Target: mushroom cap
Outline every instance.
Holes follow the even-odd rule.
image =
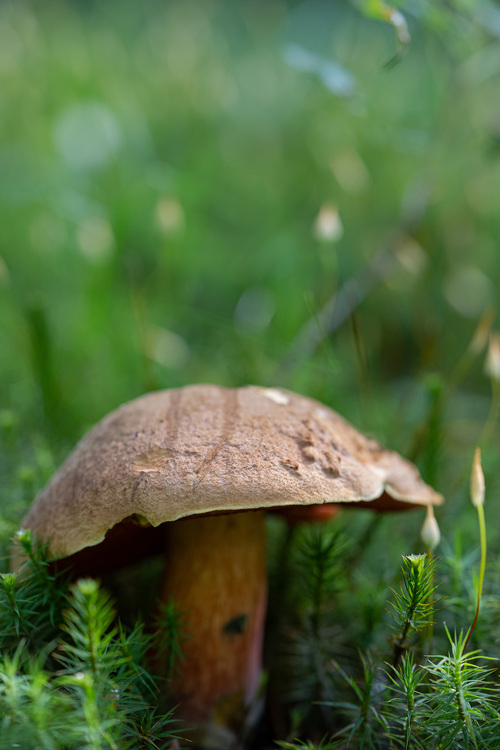
[[[232,389],[211,385],[197,385],[145,394],[110,413],[83,438],[34,503],[21,525],[49,544],[49,553],[59,559],[102,542],[108,530],[128,518],[153,527],[188,516],[321,503],[368,503],[370,508],[379,506],[438,505],[444,499],[423,481],[413,464],[361,434],[337,413],[315,400],[281,389],[250,386]]]

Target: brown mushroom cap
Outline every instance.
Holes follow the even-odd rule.
[[[416,468],[396,453],[382,448],[377,442],[362,435],[335,412],[317,401],[285,390],[252,386],[231,389],[210,385],[197,385],[147,394],[113,411],[85,436],[35,502],[21,524],[43,540],[50,540],[50,555],[59,559],[101,542],[109,529],[130,517],[153,526],[185,517],[222,512],[324,503],[368,503],[375,508],[388,496],[396,506],[441,504],[443,498],[422,481]]]

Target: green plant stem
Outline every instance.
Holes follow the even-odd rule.
[[[488,416],[480,437],[477,444],[482,447],[489,443],[496,427],[500,410],[500,384],[496,379],[492,378],[491,380],[492,398],[491,404]]]
[[[432,650],[432,644],[434,633],[434,622],[432,619],[427,626],[427,636],[429,652],[433,651]],[[434,560],[434,556],[433,552],[430,548],[427,552],[427,557],[430,564],[432,564]],[[429,601],[432,608],[434,608],[435,601],[434,600],[434,596],[431,594]],[[432,576],[432,584],[434,588],[434,573]]]
[[[406,640],[410,632],[414,627],[415,616],[422,601],[422,589],[423,583],[420,569],[414,567],[408,569],[408,574],[409,588],[408,586],[409,598],[405,602],[405,608],[403,612],[403,618],[400,631],[394,643],[392,665],[394,669],[398,668],[402,657],[406,649]]]
[[[487,340],[488,333],[493,323],[494,317],[494,311],[488,308],[484,313],[477,327],[471,342],[440,389],[435,392],[425,421],[417,430],[409,455],[410,460],[415,461],[422,451],[430,434],[440,425],[441,417],[445,407],[457,387],[464,379],[484,347]],[[492,383],[493,395],[493,403],[481,439],[478,444],[483,445],[494,428],[500,404],[500,385]],[[431,471],[436,467],[433,463],[432,451],[429,451],[430,455]],[[432,484],[434,480],[427,477]],[[434,443],[436,443],[436,435],[434,435]]]
[[[476,506],[478,515],[480,534],[481,555],[479,579],[478,584],[478,590],[477,603],[475,616],[464,646],[464,650],[465,650],[476,625],[478,619],[485,571],[487,546],[486,529],[484,511],[484,506],[480,504]]]

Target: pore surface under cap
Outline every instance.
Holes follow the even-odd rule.
[[[361,434],[334,411],[314,400],[280,389],[266,389],[253,386],[231,389],[208,385],[198,385],[151,393],[122,406],[97,424],[82,440],[37,499],[22,523],[43,540],[50,540],[50,554],[61,558],[102,541],[108,529],[126,518],[134,516],[154,526],[186,516],[218,512],[331,502],[344,503],[374,500],[386,492],[397,501],[425,505],[442,503],[442,498],[422,481],[414,465]]]

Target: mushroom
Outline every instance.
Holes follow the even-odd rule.
[[[400,509],[441,504],[443,498],[421,480],[418,470],[408,461],[361,434],[333,410],[316,401],[282,389],[251,386],[231,389],[210,385],[195,385],[145,395],[113,411],[85,436],[34,503],[21,524],[48,544],[51,556],[85,564],[86,572],[97,573],[105,564],[117,566],[138,556],[164,549],[165,570],[160,599],[172,598],[187,620],[182,671],[174,678],[172,688],[181,717],[194,725],[212,728],[212,747],[230,747],[258,694],[266,600],[265,537],[264,510],[334,503],[357,504],[376,509]],[[221,727],[219,740],[214,738],[213,726]]]

